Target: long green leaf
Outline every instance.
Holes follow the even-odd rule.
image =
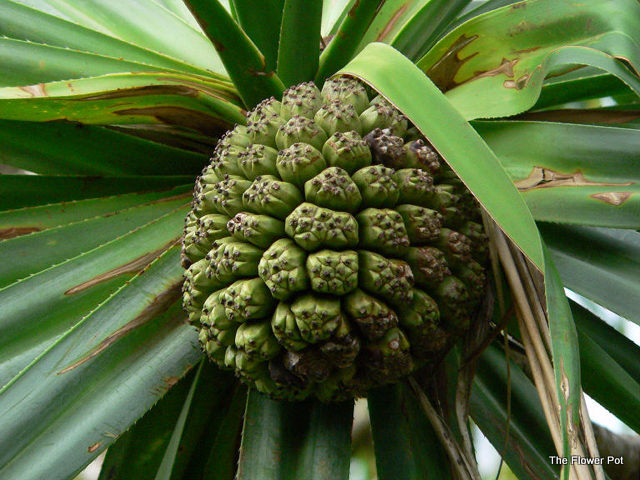
[[[266,69],[271,71],[276,69],[278,54],[278,47],[280,35],[280,29],[285,0],[264,0],[257,2],[250,0],[232,0],[233,5],[240,25],[264,56],[265,60]]]
[[[285,86],[273,70],[267,69],[264,57],[248,36],[242,30],[218,0],[184,0],[203,30],[210,39],[223,62],[228,73],[239,92],[246,106],[250,109],[265,98],[272,96],[280,97]]]
[[[25,279],[0,289],[0,302],[3,306],[0,321],[0,385],[3,385],[45,350],[59,336],[82,320],[91,310],[178,240],[187,210],[187,208],[181,208],[137,230]],[[3,258],[5,264],[9,259]]]
[[[238,382],[231,373],[222,371],[214,364],[205,358],[201,364],[198,372],[175,425],[171,438],[155,476],[155,480],[188,479],[204,478],[201,472],[197,473],[192,469],[187,472],[187,467],[194,463],[203,464],[202,460],[207,447],[220,432],[226,418],[230,412],[236,419],[236,431],[232,433],[239,437],[242,413],[241,409],[237,411],[233,410],[234,395]],[[235,465],[236,455],[232,452],[231,458],[218,457],[220,464],[228,464]],[[245,402],[239,401],[239,405],[243,406]]]
[[[588,0],[577,5],[569,0],[532,0],[501,8],[473,18],[452,31],[417,63],[447,95],[467,119],[511,115],[522,112],[534,105],[539,94],[543,78],[550,73],[557,73],[583,65],[591,65],[616,75],[631,87],[639,90],[637,78],[615,58],[624,58],[637,68],[640,64],[637,33],[640,29],[640,6],[635,0]]]
[[[68,17],[54,7],[46,0],[15,0],[17,2],[28,6],[51,15],[53,15],[66,20],[70,20]]]
[[[324,40],[325,39],[335,34],[345,16],[346,16],[351,6],[354,2],[354,0],[323,0],[322,22],[321,27],[321,34]]]
[[[550,465],[549,456],[555,455],[555,448],[548,431],[545,420],[535,387],[518,366],[511,360],[509,364],[510,374],[507,373],[507,362],[504,352],[492,345],[481,355],[471,395],[470,405],[472,418],[520,480],[536,480],[559,479],[558,467]],[[509,394],[511,405],[509,409]]]
[[[468,21],[473,18],[488,12],[504,7],[518,3],[520,3],[524,0],[473,0],[463,12],[448,27],[448,31],[452,30],[458,26]]]
[[[65,6],[66,1],[48,0],[14,0],[21,3],[44,12],[89,28],[96,31],[103,31],[104,33],[108,33],[97,21],[93,20],[87,15],[82,15],[82,12],[77,10],[75,12],[70,8]]]
[[[450,478],[451,474],[446,456],[431,425],[420,409],[416,398],[405,384],[399,384],[371,391],[368,396],[368,403],[376,457],[377,472],[380,480],[433,480]]]
[[[118,87],[122,89],[160,86],[169,87],[182,87],[186,90],[182,94],[187,95],[189,89],[205,93],[213,99],[224,101],[232,106],[240,107],[240,103],[232,83],[225,79],[207,78],[199,75],[177,72],[138,72],[116,73],[92,77],[85,77],[71,80],[42,83],[33,86],[7,87],[0,89],[2,99],[78,96],[94,94]]]
[[[126,9],[120,2],[105,2],[94,0],[48,0],[48,2],[74,22],[119,38],[131,43],[190,63],[213,72],[224,73],[224,68],[218,56],[203,33],[152,0],[131,0],[126,3]]]
[[[60,18],[10,0],[5,0],[0,6],[0,34],[11,38],[78,50],[154,65],[160,69],[164,68],[202,74],[211,74],[205,70],[197,68],[181,61],[150,51]]]
[[[571,105],[555,109],[549,109],[532,112],[527,112],[520,115],[518,119],[529,121],[535,121],[554,122],[616,127],[623,128],[634,128],[640,117],[640,103],[638,103],[639,97],[635,95],[632,100],[630,95],[616,96],[621,100],[622,104],[608,107],[580,108],[569,108]],[[612,101],[609,99],[599,99],[595,101],[599,105],[602,100],[606,102]]]
[[[323,404],[318,401],[300,403],[276,402],[252,390],[248,395],[237,480],[251,480],[255,479],[268,480],[288,480],[294,478],[304,478],[309,480],[340,479],[347,480],[349,473],[350,437],[353,414],[353,402]]]
[[[537,189],[527,192],[523,195],[537,220],[550,221],[560,221],[572,224],[621,228],[640,228],[640,220],[637,215],[640,204],[640,188],[636,185],[623,185],[622,187],[610,186],[586,186],[578,188],[568,186],[557,188]],[[567,206],[566,218],[559,214],[558,205]]]
[[[385,2],[380,0],[362,0],[356,2],[347,13],[329,44],[323,52],[320,58],[320,64],[316,77],[316,82],[320,84],[328,77],[344,66],[353,56],[356,52],[359,44],[367,29],[376,15],[379,9]]]
[[[14,238],[18,236],[59,226],[103,215],[116,213],[123,210],[148,203],[158,201],[171,196],[180,194],[190,190],[191,185],[170,190],[140,193],[124,194],[101,198],[57,203],[40,206],[23,208],[0,212],[0,239]]]
[[[0,89],[1,118],[22,121],[70,121],[88,124],[132,124],[157,123],[185,127],[207,135],[219,136],[234,123],[242,123],[246,121],[243,110],[232,101],[233,95],[223,96],[226,92],[189,77],[157,73],[156,74],[117,74],[60,82],[55,82],[26,87]]]
[[[546,244],[544,248],[545,260],[545,297],[547,310],[549,318],[549,327],[557,400],[560,406],[559,413],[563,444],[564,456],[568,456],[570,452],[569,442],[575,442],[574,436],[580,422],[581,388],[581,373],[580,356],[577,332],[563,286]],[[563,479],[568,478],[568,470],[563,470]]]
[[[138,72],[149,72],[158,70],[158,67],[142,63],[123,60],[119,58],[101,55],[93,53],[46,45],[8,38],[0,37],[0,87],[33,85],[40,83],[103,75],[113,73]]]
[[[109,445],[160,398],[200,357],[195,329],[185,324],[179,301],[182,270],[178,263],[179,249],[173,248],[125,287],[120,290],[68,332],[0,391],[0,410],[4,413],[0,419],[0,474],[4,480],[18,480],[46,478],[54,480],[72,477]]]
[[[633,322],[640,323],[640,285],[637,280],[640,269],[640,233],[630,230],[622,230],[542,224],[540,229],[552,253],[564,284],[577,293]]]
[[[192,438],[190,443],[183,443],[179,450],[179,455],[183,457],[182,453],[192,451],[188,464],[186,459],[178,458],[178,462],[174,468],[172,478],[188,480],[198,478],[205,480],[235,480],[244,411],[246,403],[247,392],[245,386],[235,381],[235,390],[223,398],[223,404],[214,409],[210,419],[204,430],[204,438],[198,439]],[[188,426],[186,431],[190,431],[194,427]],[[202,399],[210,405],[209,399]],[[208,455],[201,454],[208,451]]]
[[[219,479],[232,480],[235,469],[238,443],[232,440],[234,435],[239,438],[246,395],[244,390],[230,373],[221,371],[205,358],[197,370],[183,379],[130,429],[119,438],[109,449],[101,470],[99,480],[162,479],[206,480]],[[217,448],[215,461],[216,467],[230,466],[231,475],[223,476],[210,475],[203,470],[208,458],[207,453],[212,446]],[[217,438],[223,436],[230,439],[227,446],[216,444]]]
[[[617,330],[588,310],[575,302],[571,302],[571,306],[578,331],[592,339],[619,365],[640,385],[640,365],[637,361],[640,356],[640,347],[635,343]]]
[[[387,45],[376,43],[368,46],[339,73],[358,76],[371,85],[389,100],[413,122],[437,150],[503,230],[521,248],[524,253],[540,270],[545,271],[540,239],[533,219],[525,204],[493,153],[432,82],[405,57]],[[388,72],[394,72],[393,77]]]
[[[45,123],[35,122],[23,122],[0,120],[0,140],[2,147],[0,154],[0,162],[40,174],[55,174],[112,175],[116,174],[143,175],[194,175],[202,168],[206,159],[205,155],[163,145],[98,126],[89,126],[60,122]],[[58,195],[69,195],[73,189],[63,189],[57,184]],[[119,187],[112,182],[111,189],[116,194]],[[140,189],[149,189],[149,183],[140,185]],[[7,198],[3,198],[3,203],[16,203]]]
[[[371,42],[378,42],[391,43],[395,37],[402,28],[429,0],[386,0],[375,16],[363,37],[358,48],[358,52]]]
[[[629,375],[598,343],[583,332],[579,332],[580,354],[583,371],[598,372],[598,375],[585,375],[583,382],[585,391],[599,403],[634,430],[640,434],[640,384]],[[584,315],[583,311],[573,310],[576,316]]]
[[[311,80],[315,77],[318,70],[318,58],[320,46],[320,34],[323,0],[285,0],[280,31],[277,67],[277,74],[286,87],[302,82]]]
[[[171,190],[178,185],[189,185],[181,188],[191,188],[193,176],[153,176],[149,177],[137,176],[108,177],[96,176],[67,176],[23,175],[0,175],[0,189],[6,193],[6,197],[0,197],[0,210],[8,210],[40,205],[86,199],[97,198],[132,192],[146,192],[162,190]]]
[[[157,3],[161,4],[165,8],[181,19],[186,23],[197,31],[201,31],[200,27],[182,0],[153,0]]]
[[[105,127],[111,130],[116,131],[138,138],[161,144],[161,145],[193,153],[204,155],[208,155],[214,150],[219,138],[208,136],[187,128],[163,124],[137,124],[133,125],[112,125]]]
[[[440,92],[411,62],[390,47],[383,44],[373,44],[368,47],[341,72],[356,75],[366,80],[386,97],[414,123],[458,175],[500,227],[515,243],[544,276],[547,313],[551,332],[557,395],[561,409],[561,423],[564,428],[571,424],[571,429],[563,428],[564,446],[568,445],[567,432],[574,431],[579,420],[580,388],[580,372],[575,329],[563,288],[549,254],[544,247],[530,213],[493,153]],[[386,72],[394,71],[393,81]],[[414,91],[420,91],[421,95],[414,95]]]
[[[636,132],[622,128],[548,122],[518,121],[475,121],[473,126],[496,154],[507,172],[515,182],[519,182],[531,175],[535,165],[564,175],[578,171],[584,175],[586,183],[621,183],[626,180],[633,182],[640,182],[640,168],[632,163],[635,159],[640,141]],[[526,141],[527,148],[521,148]],[[555,179],[547,177],[547,182]],[[580,185],[577,180],[573,184]]]
[[[133,207],[122,211],[111,212],[107,214],[38,232],[0,242],[0,259],[6,259],[5,266],[0,274],[0,288],[92,249],[138,228],[189,202],[192,193],[186,192],[149,203],[145,205]]]
[[[561,105],[572,102],[583,102],[594,99],[631,93],[627,85],[618,78],[601,70],[585,67],[561,76],[547,79],[543,84],[539,97],[532,109],[537,110]]]
[[[591,125],[563,124],[552,122],[508,121],[481,122],[474,122],[474,126],[498,157],[505,169],[519,188],[536,220],[574,224],[626,228],[640,228],[640,221],[637,216],[640,188],[640,168],[636,165],[637,153],[640,143],[637,133],[629,129]]]
[[[98,480],[125,480],[146,478],[160,462],[171,437],[176,421],[193,382],[195,372],[193,370],[172,387],[164,397],[127,431],[120,436],[109,448],[102,464]]]
[[[471,0],[431,0],[412,16],[392,41],[391,45],[399,50],[410,59],[418,59],[430,50],[454,18],[469,4]]]

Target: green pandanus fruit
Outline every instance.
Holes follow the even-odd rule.
[[[186,220],[182,259],[185,268],[184,305],[190,319],[200,330],[200,341],[205,351],[220,367],[231,369],[247,384],[276,399],[301,400],[313,395],[325,402],[366,395],[368,389],[391,383],[441,358],[469,327],[484,290],[487,241],[479,221],[479,209],[471,195],[435,151],[399,111],[380,96],[370,99],[364,86],[355,79],[343,77],[326,82],[321,93],[312,82],[288,88],[282,100],[266,99],[247,115],[247,126],[237,126],[220,139],[210,163],[196,182],[193,207]]]

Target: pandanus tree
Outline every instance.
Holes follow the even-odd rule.
[[[640,433],[640,347],[601,319],[606,309],[636,323],[640,318],[638,164],[640,152],[640,6],[636,0],[487,0],[230,0],[0,0],[0,164],[0,475],[2,479],[70,479],[107,448],[100,479],[348,479],[354,397],[367,399],[379,479],[479,479],[470,433],[472,418],[520,480],[636,478],[640,467],[633,438],[620,438],[590,422],[583,391]],[[552,457],[626,456],[624,465],[557,465]]]

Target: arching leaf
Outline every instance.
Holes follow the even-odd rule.
[[[538,98],[544,77],[549,74],[555,74],[584,65],[591,65],[614,74],[639,93],[638,80],[618,59],[624,59],[638,70],[640,66],[640,55],[638,51],[640,24],[640,6],[635,0],[589,0],[578,5],[568,0],[530,0],[501,8],[473,18],[450,32],[417,63],[448,97],[467,119],[514,115],[532,107]]]

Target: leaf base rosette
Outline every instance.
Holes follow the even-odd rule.
[[[442,357],[469,326],[484,291],[487,241],[479,221],[479,209],[472,196],[434,150],[401,113],[380,96],[370,99],[364,86],[355,79],[343,77],[327,81],[321,93],[312,82],[288,88],[281,101],[268,98],[247,114],[247,126],[237,126],[220,139],[212,158],[195,185],[193,208],[186,220],[182,256],[185,273],[183,303],[191,321],[200,329],[200,342],[210,358],[223,368],[233,369],[242,380],[258,390],[277,399],[300,400],[313,396],[327,402],[366,395],[368,389],[391,383]]]

